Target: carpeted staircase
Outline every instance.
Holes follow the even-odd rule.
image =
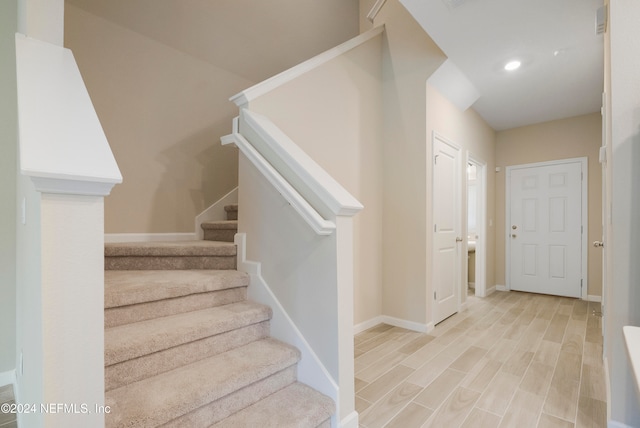
[[[106,416],[106,427],[330,427],[330,417],[336,409],[332,400],[296,380],[296,366],[301,354],[297,349],[269,337],[271,308],[246,300],[249,276],[236,270],[236,249],[233,238],[237,230],[237,205],[226,207],[228,221],[203,224],[205,240],[185,242],[114,243],[105,245],[105,401],[111,410]]]

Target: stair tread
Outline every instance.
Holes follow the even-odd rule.
[[[300,357],[299,350],[273,339],[266,338],[196,362],[110,391],[105,394],[106,403],[113,410],[107,416],[107,427],[128,427],[157,426],[225,396],[257,381],[265,378],[297,363]]]
[[[236,245],[233,243],[217,241],[197,240],[193,241],[146,242],[105,243],[105,257],[143,256],[235,256],[237,253]]]
[[[105,329],[105,366],[139,357],[228,331],[241,327],[270,319],[272,314],[271,309],[267,306],[248,301],[231,304],[173,315],[112,327]]]
[[[238,228],[238,220],[222,220],[218,221],[213,221],[203,222],[200,227],[204,230],[214,229],[221,230],[219,229],[226,230],[233,230]]]
[[[213,425],[209,428],[242,427],[282,428],[314,427],[331,417],[335,410],[335,404],[331,399],[306,385],[296,382]]]
[[[199,293],[215,291],[245,286],[249,285],[249,276],[245,273],[233,270],[187,270],[163,271],[152,270],[148,271],[105,271],[105,308],[110,308],[179,297]]]

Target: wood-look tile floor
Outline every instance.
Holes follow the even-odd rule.
[[[14,394],[12,385],[8,385],[0,387],[0,404],[10,404],[10,405],[15,403]],[[15,413],[5,413],[0,410],[0,428],[17,428],[17,421]]]
[[[606,395],[602,354],[601,318],[593,313],[600,310],[600,304],[575,299],[511,291],[494,293],[486,298],[468,297],[466,310],[451,317],[436,326],[432,332],[424,334],[382,324],[355,335],[355,373],[356,409],[359,413],[360,426],[364,428],[390,427],[409,428],[428,427],[463,428],[504,427],[606,427]]]

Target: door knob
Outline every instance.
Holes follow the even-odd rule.
[[[512,229],[515,230],[517,229],[517,226],[516,225],[512,225]]]
[[[458,237],[456,237],[456,242],[461,242],[464,240],[462,238]]]
[[[604,247],[604,242],[600,241],[594,241],[593,244],[594,247]]]
[[[515,234],[511,234],[512,239],[513,238],[516,238],[517,235]]]

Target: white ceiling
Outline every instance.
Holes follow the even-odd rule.
[[[472,106],[495,130],[503,130],[530,124],[600,111],[604,69],[604,37],[595,33],[596,10],[603,4],[603,0],[400,0],[403,4],[449,58],[474,86],[480,97]],[[523,64],[519,70],[507,73],[503,68],[504,64],[510,59],[519,59]]]

